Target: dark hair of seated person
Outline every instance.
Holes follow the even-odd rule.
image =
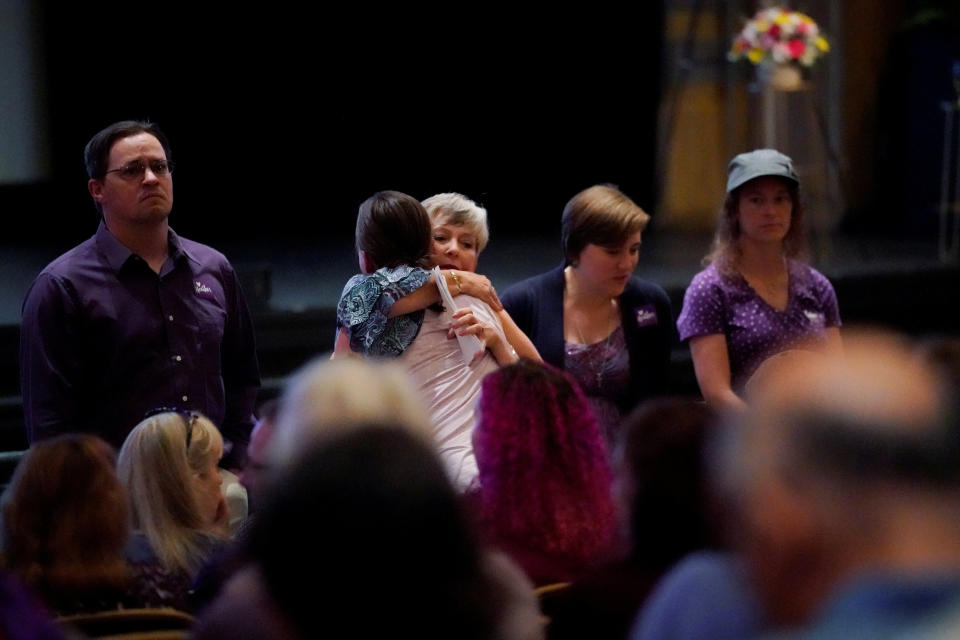
[[[130,574],[124,555],[124,548],[130,534],[127,496],[114,470],[115,454],[110,445],[96,436],[84,434],[68,434],[34,443],[18,465],[2,501],[4,557],[6,567],[37,592],[54,611],[65,613],[116,607],[129,583]]]
[[[399,426],[371,424],[349,428],[319,444],[279,478],[248,538],[248,553],[261,570],[265,584],[276,604],[302,637],[321,637],[333,629],[349,628],[353,637],[492,638],[504,602],[488,578],[482,573],[480,549],[471,534],[457,496],[431,446]]]
[[[703,464],[704,449],[707,444],[709,431],[715,420],[714,413],[705,403],[685,398],[662,398],[644,402],[625,420],[617,457],[618,482],[629,518],[632,562],[656,571],[663,571],[686,554],[697,549],[717,547],[721,541],[716,501],[708,490],[708,475]]]
[[[708,491],[708,478],[701,460],[715,416],[705,403],[685,398],[660,398],[644,402],[625,419],[615,454],[618,493],[629,529],[630,551],[624,559],[596,569],[575,582],[568,588],[541,600],[542,611],[551,620],[547,629],[548,640],[562,640],[585,637],[604,638],[624,638],[638,610],[664,572],[679,559],[694,550],[718,546],[720,537],[714,503]]]

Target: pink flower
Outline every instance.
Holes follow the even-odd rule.
[[[791,57],[795,59],[802,57],[806,49],[805,43],[799,39],[793,39],[788,44]]]

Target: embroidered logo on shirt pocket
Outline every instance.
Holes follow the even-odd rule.
[[[655,305],[650,304],[635,308],[635,315],[636,323],[638,327],[652,326],[658,324],[658,319]]]
[[[804,313],[810,323],[816,327],[821,328],[825,328],[825,315],[820,312],[805,310]]]
[[[194,280],[195,295],[203,297],[213,299],[214,297],[214,293],[212,288],[203,282],[199,280]]]

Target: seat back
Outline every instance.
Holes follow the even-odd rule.
[[[91,613],[79,614],[58,617],[57,622],[62,625],[78,631],[88,638],[103,640],[186,640],[194,620],[192,616],[182,611],[170,608],[144,608],[142,609],[122,609]]]

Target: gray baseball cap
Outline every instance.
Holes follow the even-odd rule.
[[[773,149],[758,149],[753,151],[737,155],[731,161],[728,167],[728,178],[726,190],[728,193],[752,179],[763,176],[780,176],[799,184],[799,179],[793,167],[791,158]]]

